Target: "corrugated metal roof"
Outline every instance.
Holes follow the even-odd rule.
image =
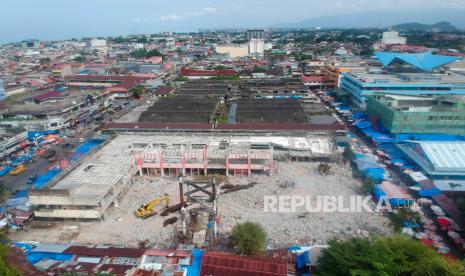
[[[141,249],[127,248],[109,247],[105,248],[100,247],[74,246],[71,246],[62,253],[84,256],[102,256],[117,257],[121,257],[140,258],[145,251],[145,250]]]
[[[280,260],[269,258],[249,257],[237,256],[225,253],[208,252],[203,256],[202,261],[200,276],[213,275],[232,276],[236,275],[247,276],[283,276],[287,275],[287,262]]]
[[[443,170],[446,169],[465,169],[465,142],[419,142],[428,159],[429,159],[434,168]]]
[[[55,253],[63,253],[64,251],[70,247],[70,245],[64,244],[57,244],[41,243],[36,247],[31,250],[31,252],[36,252]]]

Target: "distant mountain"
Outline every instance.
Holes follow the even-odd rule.
[[[461,29],[465,29],[465,17],[463,16],[465,10],[446,10],[441,9],[437,10],[411,11],[397,11],[375,12],[364,12],[349,14],[345,14],[330,16],[317,17],[308,19],[295,23],[280,24],[274,27],[281,28],[312,28],[316,27],[331,28],[378,27],[391,27],[406,22],[420,22],[427,25],[428,24],[439,25],[439,27],[445,27],[444,21],[447,20],[448,25],[452,24]]]
[[[445,21],[441,22],[440,22],[433,24],[425,24],[414,22],[410,23],[406,23],[400,24],[393,26],[393,29],[400,31],[421,31],[425,32],[434,31],[441,31],[446,32],[455,31],[459,30],[449,22]]]

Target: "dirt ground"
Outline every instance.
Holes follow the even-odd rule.
[[[278,213],[264,212],[264,195],[340,195],[344,196],[357,195],[361,184],[351,176],[349,167],[341,165],[333,165],[330,175],[324,176],[317,172],[318,163],[304,162],[276,162],[276,170],[273,176],[255,175],[250,178],[246,177],[230,178],[224,181],[231,185],[257,183],[251,188],[221,195],[218,202],[220,219],[219,228],[220,233],[228,233],[236,223],[247,221],[260,222],[268,233],[268,247],[275,248],[297,243],[326,243],[330,238],[375,234],[386,234],[391,232],[388,219],[378,213],[319,213],[301,214],[306,212],[290,213]],[[134,212],[140,205],[166,193],[172,197],[171,205],[179,203],[178,181],[174,176],[156,177],[136,177],[135,183],[116,205],[110,208],[103,221],[76,221],[54,222],[52,226],[44,228],[32,228],[12,234],[12,239],[20,241],[31,241],[51,243],[97,244],[136,247],[142,241],[149,240],[149,246],[171,246],[174,233],[174,225],[163,227],[163,221],[170,217],[153,216],[145,220],[135,217]],[[161,210],[161,205],[156,208]]]

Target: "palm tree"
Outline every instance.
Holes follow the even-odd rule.
[[[451,182],[448,183],[451,189],[452,193],[452,198],[454,198],[454,191],[455,191],[454,189],[462,186],[462,185],[457,183]]]

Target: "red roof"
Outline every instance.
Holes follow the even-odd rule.
[[[186,68],[181,68],[180,70],[181,76],[206,76],[204,77],[213,76],[233,76],[237,75],[237,71],[229,69],[219,70],[198,70]]]
[[[324,76],[308,76],[302,75],[301,77],[301,81],[305,83],[312,82],[326,82],[328,79]]]
[[[234,276],[238,275],[243,276],[287,276],[287,262],[279,260],[268,258],[246,257],[233,255],[225,253],[208,252],[203,256],[201,268],[200,276],[214,275],[229,276]]]
[[[50,92],[46,92],[33,97],[33,100],[41,102],[50,99],[60,98],[64,98],[64,97],[60,92],[56,91],[48,91]]]
[[[134,267],[135,266],[129,265],[122,265],[108,264],[104,264],[98,269],[100,273],[101,272],[106,272],[111,274],[112,275],[126,275],[126,272]]]
[[[212,125],[208,123],[153,123],[145,122],[143,123],[109,123],[103,126],[103,128],[110,129],[161,129],[159,130],[168,129],[192,129],[196,130],[203,129],[211,129]]]
[[[99,247],[77,246],[70,246],[62,253],[84,256],[92,256],[103,257],[101,256],[117,257],[140,258],[146,250],[140,249],[129,248],[107,247]]]
[[[217,126],[218,129],[229,130],[302,130],[325,131],[330,131],[343,130],[344,128],[342,124],[336,122],[332,124],[281,124],[283,123],[277,124],[249,124],[245,123],[241,124],[221,124]]]
[[[155,93],[158,95],[163,95],[171,93],[173,90],[174,92],[174,87],[168,86],[162,86],[158,88]]]
[[[301,130],[308,131],[332,131],[343,130],[344,126],[337,122],[330,124],[230,124],[219,124],[216,129],[223,130],[278,130],[289,131],[293,130],[297,131]],[[148,122],[130,123],[123,123],[111,122],[113,123],[108,123],[103,126],[104,129],[130,129],[134,130],[137,129],[141,130],[150,129],[155,129],[164,130],[168,129],[195,130],[204,130],[213,129],[212,124],[204,123],[152,123]]]
[[[132,88],[138,85],[142,82],[146,80],[152,79],[152,77],[144,76],[112,76],[90,75],[76,75],[72,76],[66,76],[65,79],[69,81],[73,81],[84,82],[88,81],[99,82],[108,82],[116,84],[110,88],[110,91],[117,92],[128,92]]]
[[[168,249],[158,249],[152,248],[154,249],[147,249],[143,255],[154,256],[162,256],[167,257],[167,256],[185,257],[183,258],[190,256],[192,252],[191,250],[184,250],[172,249],[174,250]]]

